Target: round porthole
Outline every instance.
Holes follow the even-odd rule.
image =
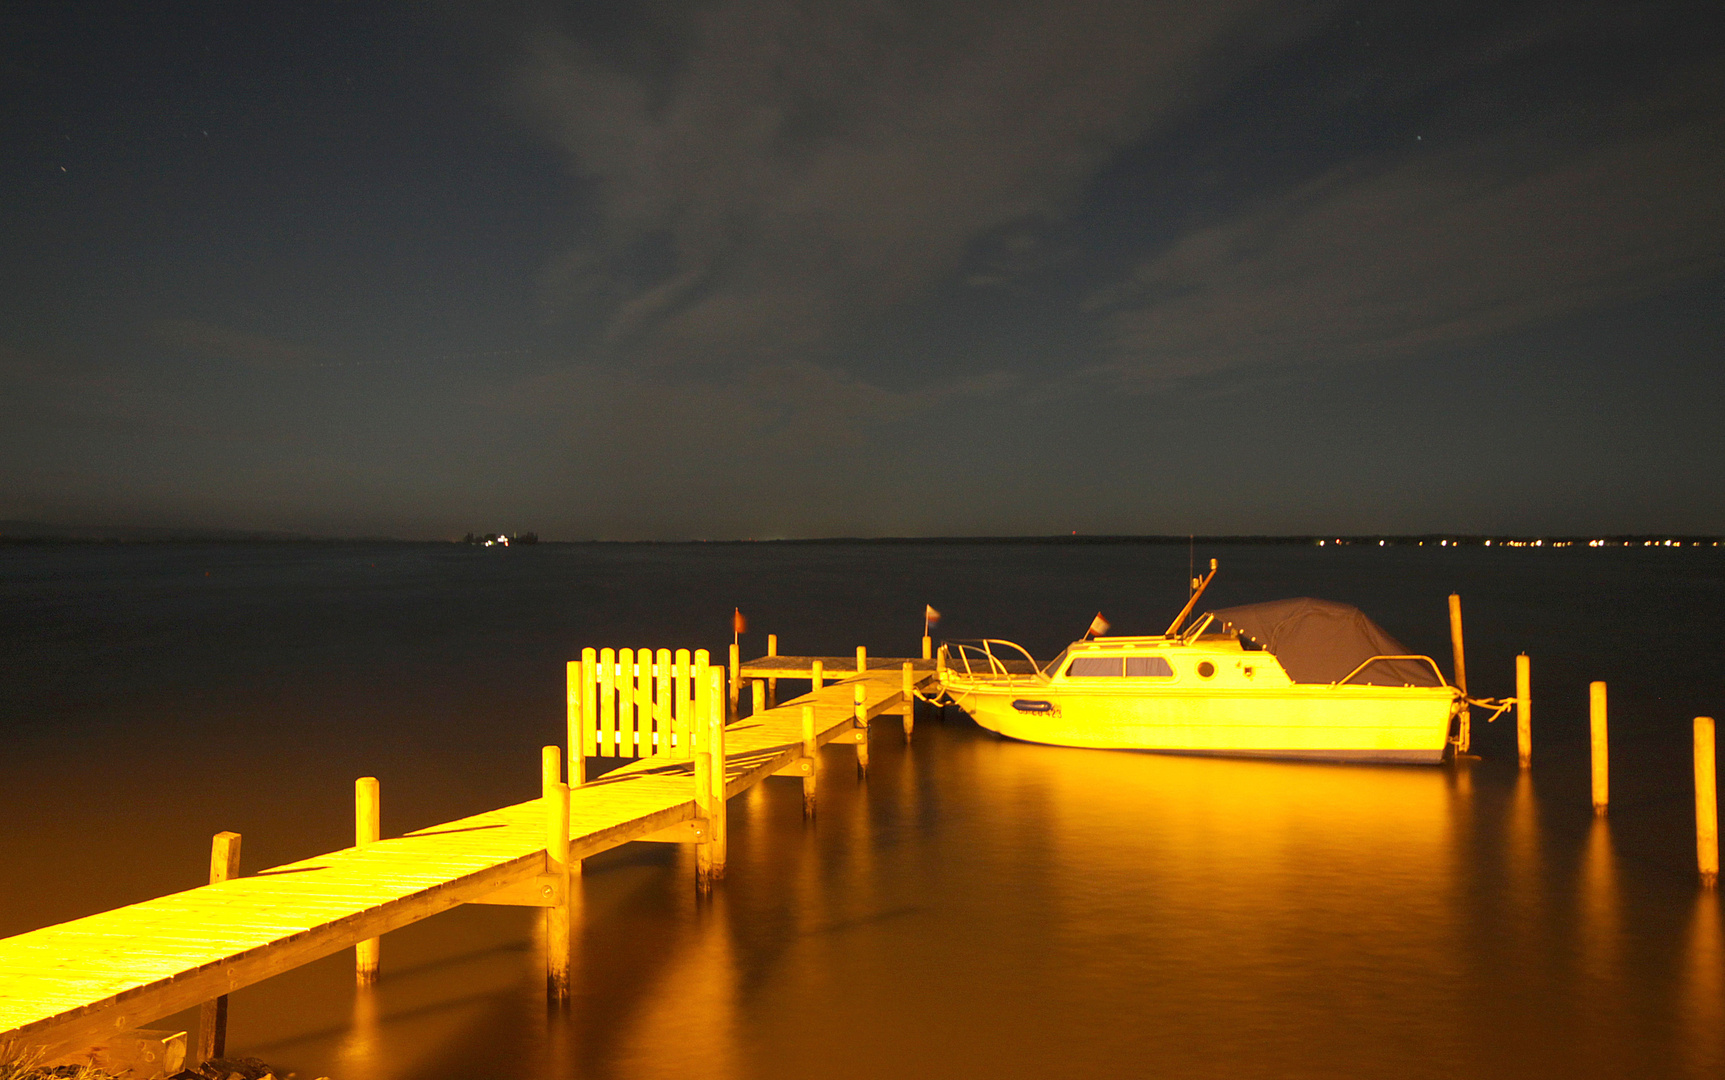
[[[1213,663],[1209,661],[1203,661],[1197,667],[1197,672],[1200,677],[1207,679],[1212,677],[1215,673],[1215,667]]]

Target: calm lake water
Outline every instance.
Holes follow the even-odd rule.
[[[1535,769],[1517,772],[1512,719],[1475,731],[1480,761],[1432,769],[1231,761],[1040,747],[997,740],[955,712],[922,718],[908,747],[892,717],[876,723],[870,777],[858,783],[849,750],[824,750],[819,823],[803,826],[798,783],[778,779],[733,801],[730,875],[712,904],[695,905],[691,849],[635,844],[587,862],[571,1012],[547,1016],[535,911],[470,906],[386,937],[377,991],[357,996],[345,953],[233,995],[230,1048],[315,1078],[1055,1076],[1718,1076],[1725,1072],[1725,935],[1718,898],[1697,887],[1688,734],[1694,714],[1725,714],[1725,560],[1718,550],[1221,547],[1214,607],[1305,594],[1356,603],[1407,645],[1448,665],[1446,594],[1463,595],[1474,691],[1511,694],[1515,652],[1534,657]],[[381,778],[386,836],[537,795],[538,746],[561,739],[563,662],[585,645],[725,648],[733,604],[750,616],[749,656],[775,631],[785,653],[911,655],[929,602],[952,637],[1011,637],[1046,659],[1103,610],[1120,633],[1159,631],[1185,599],[1186,549],[1135,545],[557,545],[492,552],[448,546],[165,546],[0,548],[0,723],[8,765],[0,818],[0,936],[202,883],[212,832],[242,832],[244,873],[350,844],[352,778]],[[1589,811],[1585,699],[1591,678],[1611,683],[1612,813],[1600,822]]]

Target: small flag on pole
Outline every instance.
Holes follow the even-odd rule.
[[[930,628],[938,623],[941,617],[940,612],[931,606],[925,604],[925,637]]]
[[[1086,635],[1087,637],[1094,636],[1102,636],[1106,634],[1110,628],[1110,623],[1106,621],[1099,611],[1092,621]]]
[[[746,618],[741,614],[740,609],[734,607],[733,622],[733,643],[735,643],[746,630]]]

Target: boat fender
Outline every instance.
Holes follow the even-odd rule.
[[[1017,699],[1011,703],[1014,709],[1021,712],[1036,714],[1055,714],[1058,710],[1050,701]]]

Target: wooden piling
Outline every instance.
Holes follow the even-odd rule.
[[[906,660],[902,666],[903,728],[907,744],[913,736],[915,704],[913,664]]]
[[[570,995],[571,921],[569,876],[570,826],[569,818],[570,798],[568,786],[562,781],[560,768],[563,752],[558,746],[542,747],[542,785],[546,816],[546,874],[552,889],[551,902],[545,909],[546,971],[548,1001],[557,1006],[567,1005]]]
[[[380,785],[375,777],[363,777],[355,781],[355,848],[363,848],[378,841],[381,837],[380,804]],[[359,986],[371,986],[377,981],[381,956],[381,939],[373,937],[356,944],[355,962],[356,981]]]
[[[730,718],[735,718],[738,714],[739,701],[741,689],[740,666],[740,648],[738,642],[734,641],[729,648],[728,664],[729,682],[729,692],[728,697],[729,711],[726,715]]]
[[[868,721],[865,686],[860,681],[854,688],[854,716],[857,762],[858,777],[866,777],[869,761],[868,730]]]
[[[818,659],[814,659],[811,665],[811,693],[823,689],[824,681],[823,662]]]
[[[921,658],[927,660],[932,658],[932,641],[930,636],[926,634],[921,638]]]
[[[802,777],[804,817],[812,820],[816,815],[818,744],[815,719],[815,710],[813,705],[803,705],[801,712],[803,747],[803,756],[809,760],[809,772]]]
[[[856,670],[859,676],[867,673],[867,654],[866,647],[859,645],[856,649]]]
[[[1452,593],[1448,599],[1450,629],[1452,644],[1454,683],[1465,697],[1467,693],[1467,683],[1461,602],[1458,594]],[[1467,754],[1471,749],[1471,710],[1464,702],[1459,709],[1459,726],[1456,746],[1458,753]]]
[[[1517,740],[1520,769],[1530,769],[1532,748],[1531,722],[1530,659],[1526,653],[1521,653],[1515,659]]]
[[[1600,681],[1590,683],[1590,716],[1592,779],[1592,802],[1595,814],[1602,816],[1607,813],[1609,793],[1609,777],[1607,722],[1607,683]]]
[[[728,854],[728,836],[726,825],[725,691],[723,671],[710,671],[697,696],[707,703],[702,711],[704,723],[698,737],[695,770],[696,802],[708,825],[706,842],[697,845],[697,893],[703,896],[710,895],[715,882],[723,878]]]
[[[698,896],[706,896],[712,891],[712,852],[710,823],[715,815],[712,796],[712,776],[711,755],[703,744],[697,748],[694,755],[694,776],[695,800],[700,817],[709,823],[708,841],[696,844],[696,887]]]
[[[212,1059],[224,1057],[228,1016],[229,998],[224,994],[203,1003],[201,1010],[195,1061],[188,1063],[193,1066]],[[209,883],[214,884],[238,877],[241,847],[241,834],[226,831],[215,834],[212,841],[209,869]]]
[[[585,782],[585,760],[583,732],[585,720],[582,689],[584,685],[582,660],[567,662],[566,671],[568,774],[571,785],[578,786]]]
[[[1710,717],[1695,717],[1693,723],[1696,832],[1698,865],[1702,885],[1709,890],[1717,886],[1719,864],[1715,721]]]
[[[711,753],[712,780],[711,787],[714,814],[710,824],[712,843],[711,876],[714,881],[722,880],[725,875],[728,857],[726,718],[720,704],[724,701],[724,672],[714,671],[709,676],[708,746]]]
[[[750,715],[758,715],[766,710],[770,706],[767,700],[767,687],[766,680],[751,680]]]
[[[777,707],[777,678],[767,680],[767,705],[769,709]],[[776,634],[768,634],[767,639],[767,656],[772,657],[778,656],[778,640]]]

